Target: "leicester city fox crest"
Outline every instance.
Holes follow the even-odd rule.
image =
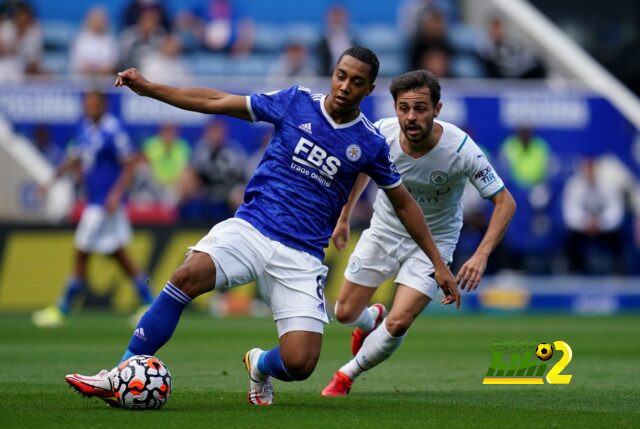
[[[352,144],[347,147],[346,152],[346,157],[350,160],[348,161],[354,162],[358,161],[361,157],[362,155],[362,151],[360,147],[356,144]]]

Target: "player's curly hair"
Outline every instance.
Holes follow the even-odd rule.
[[[369,76],[373,85],[377,77],[379,69],[379,61],[377,55],[371,50],[365,47],[359,46],[349,48],[342,53],[338,59],[337,63],[340,63],[341,59],[346,55],[350,56],[370,65],[370,71]]]
[[[428,87],[430,91],[430,97],[434,106],[440,101],[441,93],[441,87],[438,78],[430,72],[425,70],[416,70],[404,73],[393,78],[389,89],[395,102],[399,93],[399,92],[421,88]]]

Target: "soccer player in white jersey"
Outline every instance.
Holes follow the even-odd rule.
[[[381,119],[375,124],[389,145],[391,156],[408,190],[421,207],[426,221],[443,258],[450,264],[462,225],[463,213],[461,202],[466,181],[470,181],[484,198],[489,199],[495,206],[485,235],[472,257],[464,263],[457,275],[461,289],[469,291],[476,289],[484,272],[489,256],[503,235],[515,211],[515,201],[483,153],[467,134],[452,124],[436,120],[441,108],[439,81],[427,70],[407,72],[395,78],[390,85],[397,117]],[[335,309],[336,317],[339,321],[356,327],[352,335],[352,353],[355,357],[339,369],[321,394],[325,396],[342,396],[348,394],[355,378],[389,358],[400,345],[413,321],[436,296],[437,284],[433,277],[434,267],[431,261],[422,253],[394,212],[386,193],[378,191],[370,227],[364,231],[351,256]],[[334,243],[339,250],[345,247],[349,237],[349,217],[354,206],[368,182],[368,177],[361,175],[357,180],[332,236]],[[378,286],[393,275],[398,286],[389,315],[381,304],[366,307]]]
[[[419,207],[404,186],[389,156],[389,148],[384,139],[358,109],[361,100],[373,90],[378,68],[378,58],[368,48],[356,47],[347,50],[340,58],[332,77],[330,95],[312,94],[308,89],[296,86],[281,91],[247,96],[230,95],[214,89],[194,88],[181,89],[149,82],[133,68],[117,74],[116,86],[126,85],[139,95],[148,96],[184,109],[206,113],[223,114],[247,120],[272,122],[275,127],[274,134],[259,165],[247,186],[244,203],[232,218],[218,224],[192,248],[184,262],[175,272],[138,325],[122,359],[138,354],[153,355],[171,336],[185,307],[196,297],[208,291],[242,285],[254,280],[271,307],[279,337],[279,345],[266,352],[256,347],[245,354],[244,361],[250,380],[248,401],[253,404],[271,404],[273,399],[272,377],[285,381],[305,380],[315,368],[321,348],[323,325],[328,322],[324,300],[324,287],[327,269],[322,263],[324,250],[359,173],[364,172],[383,188],[401,221],[435,266],[435,277],[450,302],[460,303],[455,281],[430,234]],[[65,379],[79,392],[114,402],[110,372],[105,370],[94,376],[68,375]]]

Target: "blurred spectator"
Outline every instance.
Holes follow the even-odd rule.
[[[555,258],[554,252],[557,247],[558,237],[563,233],[559,204],[561,185],[555,160],[546,141],[535,135],[529,126],[522,125],[501,144],[499,164],[503,173],[502,177],[518,204],[518,210],[504,238],[504,260],[509,268],[522,270],[530,274],[545,275],[556,270],[556,262],[560,258]]]
[[[599,250],[598,257],[600,263],[604,259],[608,259],[608,270],[620,274],[623,266],[623,225],[625,213],[625,195],[619,188],[615,186],[606,174],[606,169],[601,168],[599,161],[593,158],[587,158],[581,164],[579,170],[568,179],[563,192],[562,206],[564,219],[568,232],[566,247],[570,271],[584,273],[592,272],[588,256],[590,251]]]
[[[347,9],[341,6],[334,6],[327,10],[325,31],[320,41],[318,48],[318,54],[320,70],[320,74],[324,76],[329,76],[331,75],[339,57],[347,48],[357,45],[357,41],[349,29],[349,17]]]
[[[162,41],[159,50],[149,54],[140,60],[140,72],[150,80],[165,83],[178,82],[184,84],[190,80],[191,76],[181,56],[181,43],[179,38],[175,35],[167,34]]]
[[[443,78],[450,77],[450,55],[447,51],[437,48],[435,49],[430,49],[422,54],[420,68],[424,69],[429,71],[439,78]]]
[[[508,137],[502,144],[500,150],[501,162],[509,172],[509,179],[522,188],[530,188],[537,184],[544,182],[548,174],[548,168],[550,161],[550,153],[548,143],[543,139],[534,135],[532,129],[527,126],[522,126],[517,129],[515,134]]]
[[[42,155],[55,167],[59,165],[65,156],[63,149],[56,143],[52,141],[49,128],[45,125],[38,125],[35,129],[32,138],[33,143]]]
[[[34,74],[43,72],[41,65],[41,60],[43,48],[43,41],[41,29],[35,18],[32,7],[28,3],[22,2],[9,3],[0,16],[0,70],[2,74],[7,73],[7,75],[0,77],[1,80],[12,80],[19,79],[26,74]]]
[[[518,205],[518,212],[514,217],[509,229],[505,234],[502,256],[506,266],[512,269],[520,270],[533,275],[548,275],[557,270],[561,258],[556,254],[558,250],[558,241],[564,231],[559,207],[561,194],[560,184],[555,181],[559,178],[555,177],[553,181],[545,182],[528,188],[507,184]]]
[[[135,25],[139,20],[140,16],[145,9],[152,8],[156,9],[158,11],[160,18],[160,24],[163,29],[168,32],[171,30],[169,16],[165,7],[163,0],[131,0],[125,9],[123,16],[123,24],[125,28]]]
[[[6,7],[0,7],[0,81],[15,81],[24,78],[24,68],[18,56],[15,41],[15,27]]]
[[[269,126],[266,131],[263,132],[260,139],[260,146],[256,151],[251,152],[244,164],[244,175],[246,178],[250,178],[262,160],[264,154],[273,134],[273,128]]]
[[[254,25],[251,19],[243,15],[238,9],[238,5],[229,0],[201,0],[193,12],[181,12],[176,21],[176,28],[180,33],[180,37],[191,36],[197,38],[206,49],[216,52],[223,52],[235,55],[244,55],[250,53],[253,46]]]
[[[202,22],[192,12],[183,10],[178,12],[173,22],[173,32],[180,40],[184,52],[194,52],[201,49],[203,34]]]
[[[450,56],[455,52],[447,36],[447,27],[445,19],[443,15],[440,11],[433,9],[428,12],[420,19],[418,28],[415,34],[411,39],[409,43],[409,48],[408,57],[410,68],[414,70],[422,67],[424,55],[434,50],[442,53],[435,56],[443,57],[444,55]]]
[[[201,208],[200,213],[190,213],[186,217],[205,217],[209,219],[221,220],[232,216],[238,205],[242,203],[242,199],[238,199],[234,188],[243,188],[244,182],[244,167],[246,159],[246,155],[237,142],[229,139],[227,125],[223,120],[215,120],[206,126],[203,135],[196,145],[195,153],[190,167],[183,177],[181,193],[181,198],[185,203],[196,200],[195,206]],[[187,210],[193,210],[193,206]]]
[[[116,40],[109,30],[108,17],[104,8],[97,7],[90,10],[86,16],[83,28],[73,44],[70,55],[71,59],[71,70],[75,73],[87,75],[104,74],[110,74],[114,73],[118,59],[118,48]]]
[[[424,16],[435,10],[439,11],[443,15],[448,23],[455,22],[459,20],[457,5],[455,1],[449,0],[405,0],[398,5],[397,14],[397,24],[398,32],[408,38],[412,37],[416,34],[419,24]]]
[[[121,55],[120,59],[121,63],[119,68],[124,69],[132,67],[140,67],[141,61],[147,56],[156,52],[159,48],[166,34],[165,30],[160,25],[160,14],[157,8],[150,7],[141,10],[139,19],[135,25],[125,29],[121,37]]]
[[[313,68],[310,64],[305,46],[296,42],[288,44],[278,62],[273,65],[269,73],[270,77],[274,78],[299,77],[305,77],[314,76],[315,72]]]
[[[179,180],[184,171],[187,167],[191,156],[191,149],[187,141],[179,137],[177,126],[170,124],[165,124],[160,127],[157,135],[149,138],[143,143],[143,152],[149,164],[151,175],[155,183],[161,187],[161,193],[163,201],[171,204],[176,202],[177,198],[177,188],[179,184]]]
[[[37,21],[32,8],[28,3],[24,2],[17,5],[14,17],[16,36],[17,52],[23,63],[26,74],[36,74],[42,72],[41,66],[41,62],[43,47],[43,40],[41,27]]]
[[[489,21],[487,33],[488,38],[480,48],[479,56],[483,59],[486,69],[487,76],[493,78],[510,78],[514,79],[523,78],[542,78],[546,77],[546,68],[542,62],[533,51],[515,40],[508,38],[503,21],[499,17],[494,17]]]

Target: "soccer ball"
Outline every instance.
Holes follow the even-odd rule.
[[[147,355],[136,355],[121,363],[116,369],[113,379],[115,396],[120,406],[126,409],[157,409],[162,407],[166,402],[171,391],[171,376],[167,367],[157,358]]]
[[[551,358],[553,354],[553,350],[551,345],[547,343],[541,343],[537,346],[536,351],[536,353],[537,357],[543,361],[547,361]]]

